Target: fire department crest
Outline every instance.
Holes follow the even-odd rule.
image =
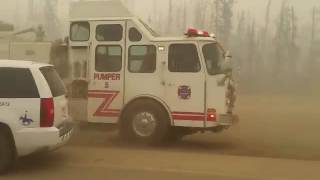
[[[183,85],[185,86],[180,86],[178,89],[178,95],[181,99],[186,100],[191,98],[191,93],[192,95],[191,88],[188,86],[187,86]]]

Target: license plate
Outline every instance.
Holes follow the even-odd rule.
[[[64,124],[60,126],[59,131],[59,135],[60,137],[64,136],[70,132],[70,130],[71,132],[73,128],[73,124],[71,123],[64,123]]]
[[[62,136],[59,137],[63,140],[61,141],[64,141],[66,139],[70,138],[72,134],[73,130],[71,128],[71,130]]]

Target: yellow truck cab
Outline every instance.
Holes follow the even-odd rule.
[[[234,96],[234,87],[231,78],[222,67],[225,59],[223,50],[216,40],[207,33],[191,29],[181,37],[161,37],[142,21],[134,16],[119,1],[107,1],[103,2],[78,2],[72,4],[70,19],[69,56],[72,66],[72,80],[85,80],[88,84],[87,99],[88,123],[104,123],[119,124],[121,136],[127,139],[154,142],[160,142],[170,138],[176,138],[199,131],[220,131],[231,126],[238,118],[233,114]]]

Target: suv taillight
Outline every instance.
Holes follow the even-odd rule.
[[[41,100],[41,115],[40,113],[41,118],[40,123],[40,127],[52,127],[54,122],[54,105],[53,98],[44,98],[42,99]]]

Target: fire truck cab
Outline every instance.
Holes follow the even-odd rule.
[[[72,3],[71,14],[69,45],[69,56],[72,66],[72,80],[86,80],[88,87],[87,95],[88,101],[88,123],[104,123],[119,124],[121,136],[131,140],[139,140],[151,142],[159,142],[171,137],[176,138],[184,135],[206,130],[219,131],[231,126],[237,119],[233,113],[234,97],[234,88],[231,77],[222,67],[225,58],[223,50],[216,40],[206,33],[190,29],[184,37],[161,37],[142,21],[134,16],[118,1],[106,1],[102,2],[82,2]]]

